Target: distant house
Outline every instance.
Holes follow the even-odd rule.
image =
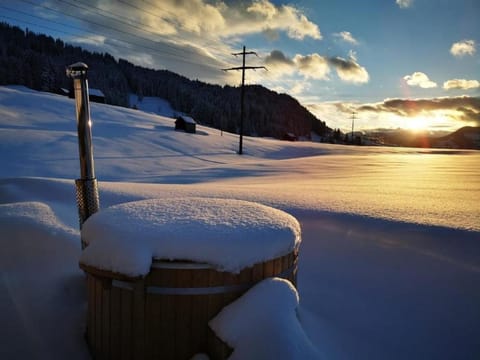
[[[188,133],[196,133],[196,123],[194,119],[190,117],[182,115],[178,116],[175,122],[175,130],[182,130]]]
[[[64,88],[60,88],[57,90],[57,94],[65,96],[69,96],[70,92],[69,89]]]
[[[102,91],[98,89],[90,88],[89,91],[89,100],[93,102],[101,103],[105,103],[105,96]]]
[[[282,140],[293,141],[297,141],[298,139],[298,138],[295,134],[291,133],[285,133],[282,139]]]

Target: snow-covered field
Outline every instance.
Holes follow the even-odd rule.
[[[255,138],[244,138],[244,156],[237,155],[238,136],[199,126],[195,135],[174,131],[174,120],[149,113],[93,103],[91,108],[95,162],[102,208],[134,200],[191,196],[248,200],[275,207],[294,215],[303,227],[298,284],[300,303],[298,313],[303,328],[323,359],[480,359],[480,172],[480,152],[471,151],[339,146],[302,142],[294,143]],[[73,180],[79,176],[74,100],[19,87],[0,87],[0,289],[0,359],[88,359],[83,336],[86,301],[82,274],[78,266],[81,251]]]

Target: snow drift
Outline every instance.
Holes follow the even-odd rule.
[[[245,156],[237,156],[238,137],[199,125],[196,135],[175,132],[173,119],[106,105],[92,104],[93,138],[102,209],[131,201],[185,197],[215,198],[253,201],[286,211],[298,219],[302,229],[298,283],[299,304],[296,312],[301,323],[290,322],[291,328],[285,329],[295,340],[303,332],[297,332],[300,323],[306,340],[326,359],[474,359],[480,357],[480,288],[480,195],[479,152],[390,148],[358,148],[300,142],[291,143],[255,138],[244,138]],[[73,179],[78,177],[77,144],[73,101],[64,97],[32,91],[21,87],[0,87],[0,247],[0,315],[2,343],[0,358],[87,359],[88,353],[83,339],[85,300],[83,277],[78,267],[81,250]],[[283,347],[284,333],[265,340],[265,346],[272,341],[272,352]],[[290,315],[296,305],[294,301],[286,304]]]

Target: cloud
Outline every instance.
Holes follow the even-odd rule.
[[[332,126],[339,127],[345,131],[351,131],[351,112],[356,111],[355,127],[360,129],[389,128],[397,128],[408,127],[410,123],[423,120],[432,125],[429,127],[453,131],[463,126],[480,126],[480,97],[459,96],[461,97],[445,97],[425,99],[410,99],[394,98],[375,103],[335,102],[327,102],[307,104],[307,108],[320,118]]]
[[[294,95],[299,95],[310,89],[310,83],[306,82],[298,82],[292,87],[291,92]]]
[[[315,53],[305,56],[297,54],[293,59],[293,63],[294,62],[299,72],[305,77],[310,78],[321,80],[327,79],[328,74],[330,71],[327,59]]]
[[[287,57],[284,53],[278,50],[274,50],[265,58],[265,64],[276,76],[283,75],[290,75],[297,72],[305,78],[309,78],[319,80],[329,80],[330,67],[333,67],[342,81],[352,83],[365,83],[369,81],[369,75],[366,69],[357,63],[354,52],[351,52],[348,60],[338,57],[334,57],[328,58],[316,53],[305,55],[297,54],[291,59]]]
[[[427,116],[448,118],[454,121],[472,124],[476,126],[480,126],[480,97],[458,96],[460,97],[445,97],[426,99],[387,99],[382,102],[371,104],[364,104],[357,107],[355,111],[364,112],[388,114],[392,114],[403,117],[413,117],[418,115]]]
[[[462,57],[466,55],[468,55],[473,56],[476,51],[476,45],[474,40],[463,40],[453,44],[450,49],[450,52],[453,56],[458,57]]]
[[[120,4],[112,0],[95,0],[86,5],[80,3],[73,6],[66,2],[49,2],[49,8],[58,10],[57,17],[65,13],[74,13],[79,18],[77,26],[85,27],[85,32],[65,40],[88,43],[91,50],[101,52],[108,51],[114,56],[123,58],[133,62],[137,59],[144,59],[142,65],[159,69],[165,68],[191,78],[197,78],[203,81],[221,83],[230,83],[235,74],[222,72],[218,69],[231,67],[237,63],[231,54],[239,51],[238,45],[245,36],[261,34],[273,42],[282,34],[295,40],[309,38],[320,40],[322,36],[318,25],[311,21],[303,10],[295,5],[278,5],[272,0],[220,1],[200,0],[163,0],[159,2],[153,1],[133,0]],[[102,45],[102,38],[95,39],[87,37],[93,33],[105,38]],[[250,58],[249,64],[255,60]],[[114,41],[118,46],[113,46]]]
[[[237,31],[248,33],[257,32],[267,29],[273,29],[285,31],[290,38],[301,40],[306,37],[310,37],[319,40],[323,38],[317,25],[312,22],[298,9],[291,5],[275,5],[268,0],[255,0],[244,11],[243,6],[243,2],[233,2],[231,8],[224,12],[225,16],[228,20],[229,25],[236,24],[230,29]],[[228,35],[229,30],[227,27],[225,30]],[[222,2],[224,9],[226,9],[226,5]]]
[[[412,86],[424,88],[432,88],[437,87],[436,83],[430,80],[426,74],[422,72],[415,72],[411,75],[407,75],[403,78],[409,86]]]
[[[343,31],[339,33],[334,33],[333,36],[340,39],[340,40],[344,41],[353,45],[358,45],[358,42],[349,31]]]
[[[350,58],[347,60],[340,57],[332,57],[327,60],[335,68],[340,79],[346,82],[355,83],[367,83],[369,80],[369,75],[366,69],[358,64],[353,54],[351,54]]]
[[[273,50],[265,59],[265,64],[268,68],[269,73],[274,74],[272,75],[277,76],[289,75],[293,74],[296,70],[295,64],[293,60],[288,58],[284,53],[278,50]]]
[[[413,0],[396,0],[396,4],[401,8],[408,8],[412,6],[413,2]]]
[[[91,36],[80,37],[76,37],[73,41],[81,45],[87,45],[87,46],[91,45],[96,46],[100,46],[104,45],[107,39],[105,36],[97,35],[89,35]]]
[[[318,54],[303,55],[297,54],[292,58],[288,58],[284,53],[278,50],[273,50],[265,59],[265,65],[268,67],[269,73],[271,72],[278,77],[286,75],[290,75],[297,73],[301,75],[305,78],[310,78],[320,80],[326,80],[330,71],[327,60],[325,58]]]
[[[294,65],[294,61],[286,57],[281,51],[277,50],[273,50],[265,59],[265,63],[270,66],[277,66],[281,65],[281,66],[285,65],[290,66]]]
[[[279,39],[280,35],[278,31],[278,30],[273,29],[266,27],[262,32],[265,37],[269,40],[271,41],[275,41]]]
[[[290,26],[288,29],[288,35],[292,38],[301,40],[305,37],[308,36],[318,40],[322,39],[321,34],[317,25],[309,21],[306,16],[302,14],[303,15],[299,15],[299,21],[298,25],[294,27]],[[291,16],[294,20],[298,16],[294,11]]]
[[[480,87],[480,82],[476,80],[456,79],[446,81],[443,85],[443,89],[448,90],[455,89],[459,89],[466,90],[478,88]]]
[[[270,37],[279,32],[284,32],[291,38],[301,40],[307,37],[318,39],[323,38],[317,25],[309,20],[301,10],[291,5],[276,5],[269,0],[259,0],[236,2],[212,2],[205,0],[164,0],[160,2],[133,0],[128,2],[129,6],[125,5],[120,6],[114,1],[101,0],[97,3],[102,5],[102,9],[118,15],[122,18],[127,18],[132,21],[146,25],[151,30],[159,35],[187,34],[192,35],[197,35],[211,39],[222,39],[251,34],[259,34],[263,33]],[[94,17],[92,13],[85,11],[83,15],[87,17]],[[120,25],[117,20],[115,26]],[[123,26],[128,26],[125,21]]]

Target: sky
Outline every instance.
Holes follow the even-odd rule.
[[[328,1],[306,0],[289,1],[271,0],[219,1],[197,0],[95,0],[3,0],[0,6],[0,20],[37,32],[44,33],[90,50],[110,53],[117,58],[125,58],[136,64],[157,69],[167,69],[191,78],[217,84],[240,85],[241,72],[221,70],[243,65],[240,53],[245,45],[247,52],[256,52],[246,56],[246,66],[265,66],[267,70],[259,69],[246,71],[246,84],[260,84],[278,92],[290,94],[331,127],[350,131],[353,123],[355,130],[405,128],[415,130],[452,131],[464,126],[480,126],[480,23],[478,19],[480,4],[477,0],[388,0],[364,1],[350,0]]]

